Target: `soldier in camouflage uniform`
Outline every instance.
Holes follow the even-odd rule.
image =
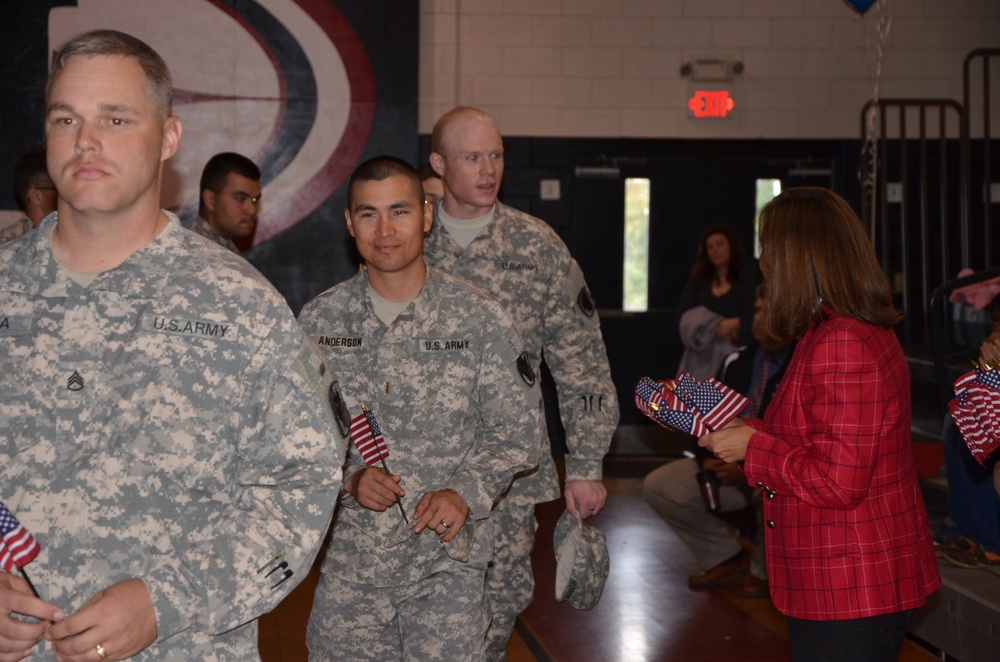
[[[389,475],[378,465],[367,467],[353,443],[349,452],[344,485],[309,624],[307,640],[312,660],[481,660],[489,615],[484,596],[484,574],[493,549],[492,507],[515,473],[536,464],[539,391],[519,338],[500,305],[482,291],[442,271],[425,267],[421,244],[433,218],[414,168],[394,157],[378,157],[358,166],[349,183],[347,223],[367,267],[358,275],[324,293],[305,306],[299,321],[338,369],[343,397],[353,417],[361,413],[361,402],[375,414],[387,443]]]
[[[33,149],[23,153],[15,165],[13,180],[13,188],[21,209],[24,215],[16,222],[0,229],[0,244],[10,242],[36,227],[46,215],[55,210],[56,204],[56,194],[52,181],[47,172],[45,149]]]
[[[261,195],[261,173],[257,165],[245,156],[232,152],[222,152],[210,158],[203,170],[200,183],[199,215],[185,222],[184,227],[213,241],[238,254],[239,250],[233,240],[234,237],[244,238],[252,235],[256,227]]]
[[[581,270],[563,242],[545,222],[496,201],[503,174],[503,142],[492,118],[474,108],[456,108],[440,118],[433,128],[431,164],[444,180],[445,197],[437,206],[434,226],[425,244],[426,261],[481,286],[499,299],[513,320],[534,366],[540,363],[543,353],[557,386],[560,411],[567,441],[565,498],[568,511],[587,517],[598,514],[607,496],[602,481],[602,462],[618,420],[619,410],[595,307]],[[494,560],[487,577],[493,617],[487,637],[487,659],[504,660],[508,639],[518,614],[531,603],[533,588],[530,559],[536,527],[533,505],[559,497],[558,479],[550,452],[544,423],[534,433],[543,457],[538,469],[516,478],[494,513],[499,532]]]
[[[181,228],[176,216],[158,208],[163,162],[176,151],[182,130],[170,112],[170,76],[161,58],[142,42],[119,32],[99,31],[73,39],[57,56],[47,90],[46,129],[49,169],[60,193],[57,210],[33,233],[0,249],[0,373],[8,378],[0,404],[0,487],[2,498],[42,546],[29,571],[39,599],[22,578],[0,572],[0,655],[91,662],[107,660],[258,660],[255,618],[273,608],[309,571],[332,515],[346,444],[324,402],[329,379],[314,344],[305,338],[280,295],[242,259]],[[41,621],[21,622],[12,611]]]

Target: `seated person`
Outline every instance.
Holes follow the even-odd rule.
[[[1000,574],[1000,499],[996,484],[998,480],[997,457],[993,457],[994,467],[984,467],[970,454],[962,437],[950,414],[945,419],[942,441],[945,467],[948,483],[948,515],[953,531],[935,530],[937,541],[942,543],[938,548],[938,556],[955,565],[970,568],[980,567]],[[996,296],[989,305],[992,322],[992,333],[981,345],[978,360],[981,365],[1000,366],[1000,296]]]
[[[759,492],[748,485],[744,474],[738,465],[709,456],[694,462],[683,460],[671,462],[651,472],[644,481],[643,490],[645,499],[676,533],[700,564],[701,574],[689,576],[688,583],[693,588],[709,588],[723,585],[733,579],[745,577],[740,595],[744,597],[764,597],[768,596],[763,541],[760,528]],[[792,345],[779,346],[767,333],[764,323],[765,292],[763,284],[757,290],[752,327],[754,341],[724,368],[723,381],[752,400],[742,415],[762,416],[779,383],[792,352]],[[706,510],[695,475],[702,469],[715,471],[721,483],[719,493],[722,512],[739,511],[756,503],[759,542],[741,540],[739,535]]]

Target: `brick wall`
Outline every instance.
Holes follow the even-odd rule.
[[[861,17],[842,0],[420,0],[420,133],[429,133],[436,117],[456,105],[475,105],[493,114],[506,135],[569,137],[752,138],[857,138],[861,106],[873,96],[879,0]],[[885,16],[891,20],[879,92],[882,97],[943,97],[961,100],[963,59],[974,48],[1000,47],[1000,0],[885,0]],[[679,72],[682,64],[692,59],[719,59],[744,62],[745,70],[727,85],[737,105],[726,120],[692,120],[686,103],[696,86]],[[992,106],[1000,110],[1000,73],[993,67],[997,97]],[[1000,127],[1000,111],[993,121]]]

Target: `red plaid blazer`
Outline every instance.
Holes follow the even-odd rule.
[[[908,366],[894,332],[833,313],[825,307],[826,319],[813,324],[799,343],[764,420],[747,420],[755,430],[748,445],[744,468],[750,483],[764,490],[766,548],[770,590],[775,606],[785,615],[812,620],[841,620],[896,612],[918,607],[941,585],[924,503],[918,488],[911,449],[911,398]]]

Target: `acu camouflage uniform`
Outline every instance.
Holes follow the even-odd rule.
[[[222,238],[214,227],[209,222],[199,215],[182,223],[185,228],[202,236],[207,238],[237,254],[240,254],[239,249],[232,240]]]
[[[352,418],[361,413],[360,402],[375,413],[388,447],[390,472],[402,476],[403,506],[409,517],[424,493],[453,488],[471,509],[466,523],[455,539],[444,545],[433,529],[414,535],[395,507],[380,513],[362,507],[343,491],[315,598],[307,636],[311,659],[431,660],[481,659],[488,612],[484,599],[484,573],[493,551],[494,533],[490,510],[515,473],[536,464],[540,393],[523,358],[520,339],[500,305],[476,287],[431,267],[418,297],[387,327],[375,314],[369,297],[367,270],[306,304],[299,321],[339,372],[340,387]],[[359,452],[351,443],[344,475],[349,477],[365,466]]]
[[[26,216],[22,216],[19,220],[14,223],[4,227],[0,232],[0,244],[7,243],[23,235],[34,227],[30,219]]]
[[[464,250],[451,237],[438,218],[425,242],[425,260],[486,289],[502,303],[523,339],[531,364],[539,367],[543,352],[557,387],[561,416],[569,452],[565,462],[566,480],[601,480],[602,464],[620,415],[596,310],[580,268],[556,233],[543,221],[498,202],[492,220]],[[516,616],[531,603],[533,588],[530,560],[536,526],[533,505],[560,497],[557,473],[552,459],[543,419],[534,435],[542,456],[538,469],[518,476],[494,513],[498,528],[495,557],[487,578],[493,618],[487,638],[488,659],[503,659]]]
[[[284,300],[246,261],[182,229],[174,215],[158,237],[84,288],[70,280],[52,256],[50,238],[57,219],[53,215],[23,240],[0,248],[0,374],[7,380],[0,403],[0,484],[3,499],[41,545],[41,553],[30,565],[30,575],[42,598],[73,614],[98,591],[127,578],[140,578],[149,590],[157,618],[158,640],[134,660],[258,660],[256,624],[243,625],[273,608],[309,571],[333,512],[346,446],[324,401],[329,378],[314,345],[303,336]],[[43,641],[34,653],[51,660],[53,652]],[[281,552],[281,557],[262,573],[257,570]]]

